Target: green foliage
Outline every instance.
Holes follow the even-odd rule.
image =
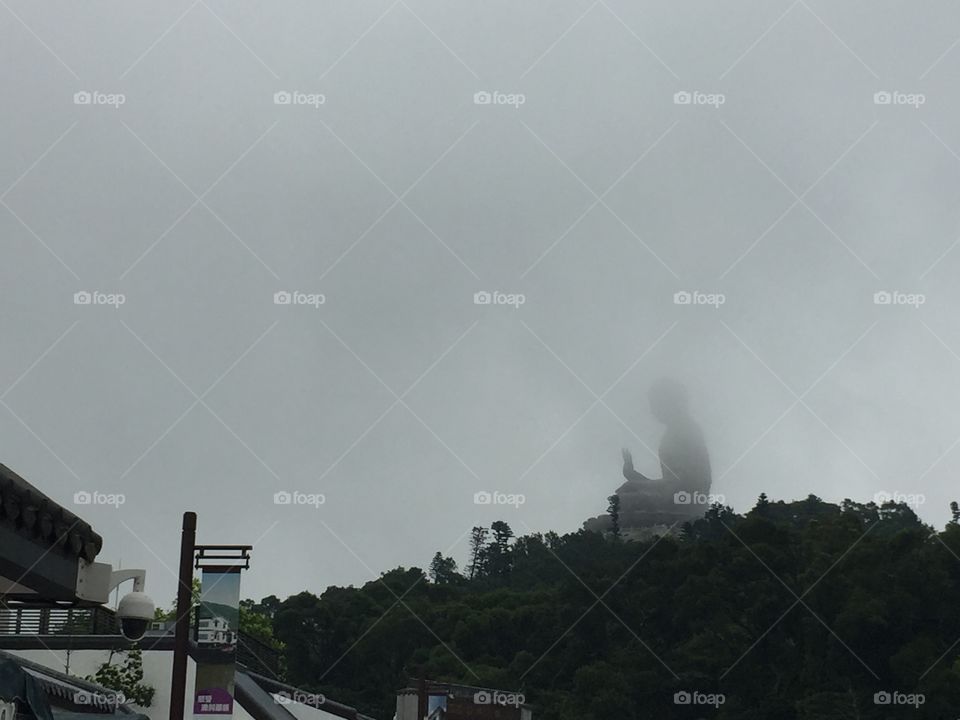
[[[953,523],[937,534],[904,505],[845,502],[838,506],[811,496],[798,502],[774,502],[764,495],[746,516],[717,504],[679,536],[637,543],[583,531],[565,536],[533,534],[515,539],[505,522],[473,530],[467,579],[428,583],[422,570],[398,568],[359,588],[328,588],[320,597],[305,592],[281,602],[273,617],[275,636],[283,641],[290,682],[347,703],[374,717],[392,717],[396,692],[413,676],[523,692],[540,720],[588,720],[714,717],[718,720],[955,718],[960,697],[960,525]],[[723,694],[726,701],[715,709],[674,705],[674,693],[684,690]],[[917,710],[875,705],[875,692],[924,693],[926,702]]]
[[[455,583],[463,580],[462,576],[457,572],[457,565],[453,558],[443,557],[441,553],[437,552],[432,560],[429,573],[432,581],[436,584],[446,584]]]
[[[510,542],[514,535],[508,524],[502,521],[495,521],[491,526],[490,530],[493,537],[492,541],[483,550],[485,559],[484,564],[484,573],[490,576],[502,577],[510,573],[513,559],[510,550]]]
[[[257,602],[250,599],[245,599],[240,601],[240,607],[245,610],[265,617],[272,620],[281,603],[280,599],[274,595],[270,595]]]
[[[239,630],[244,633],[272,647],[278,648],[279,644],[274,637],[273,628],[273,624],[270,618],[263,613],[246,606],[245,607],[242,601],[239,610]]]
[[[136,646],[127,651],[111,652],[107,661],[99,667],[95,674],[85,679],[95,682],[122,695],[126,702],[132,702],[144,708],[150,707],[155,691],[153,687],[143,684],[142,651]],[[113,664],[113,659],[115,654],[125,657],[121,664]]]
[[[155,621],[172,621],[176,620],[177,600],[175,596],[168,611],[158,607],[155,609],[154,618]],[[192,583],[192,594],[191,608],[195,608],[200,605],[201,587],[201,582],[199,578],[193,578]]]
[[[486,528],[476,526],[471,529],[470,550],[470,562],[468,568],[468,576],[471,580],[484,573],[484,550],[489,532]]]
[[[621,504],[619,495],[614,494],[608,497],[608,505],[607,512],[611,521],[612,534],[614,538],[618,539],[621,537],[620,526],[620,510]]]

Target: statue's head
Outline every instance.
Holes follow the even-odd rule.
[[[668,425],[688,415],[688,398],[686,388],[676,380],[669,378],[662,378],[653,384],[648,394],[652,414],[659,421]]]

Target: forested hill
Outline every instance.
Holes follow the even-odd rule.
[[[474,532],[475,561],[462,573],[438,554],[428,577],[419,569],[395,569],[360,588],[329,588],[319,597],[305,591],[271,608],[274,636],[284,643],[288,681],[350,704],[380,720],[393,718],[396,691],[415,675],[523,692],[539,720],[608,720],[612,718],[865,719],[960,718],[960,517],[938,532],[922,523],[906,505],[828,504],[813,496],[795,503],[770,502],[763,496],[745,517],[717,505],[679,536],[639,543],[583,531],[562,537],[552,534],[514,538],[505,522]]]

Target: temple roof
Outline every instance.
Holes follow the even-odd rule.
[[[16,473],[0,463],[0,524],[15,531],[20,535],[45,548],[72,558],[81,558],[92,563],[102,548],[103,538],[94,531],[90,525],[40,491]]]
[[[146,716],[132,711],[126,704],[109,703],[106,698],[116,696],[116,692],[96,683],[66,674],[6,652],[0,650],[0,697],[18,702],[17,717],[37,720],[147,720]],[[83,700],[78,699],[83,694]]]

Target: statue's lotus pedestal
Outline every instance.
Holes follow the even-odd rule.
[[[665,535],[678,536],[685,522],[693,522],[703,517],[707,508],[697,505],[677,505],[676,509],[664,510],[651,510],[631,509],[620,513],[619,523],[622,537],[626,539],[642,541]],[[606,534],[613,531],[612,520],[608,514],[588,519],[583,526],[585,530]]]
[[[647,542],[663,536],[679,537],[682,530],[682,523],[673,526],[660,524],[646,527],[621,529],[621,537],[625,540],[640,542]]]

